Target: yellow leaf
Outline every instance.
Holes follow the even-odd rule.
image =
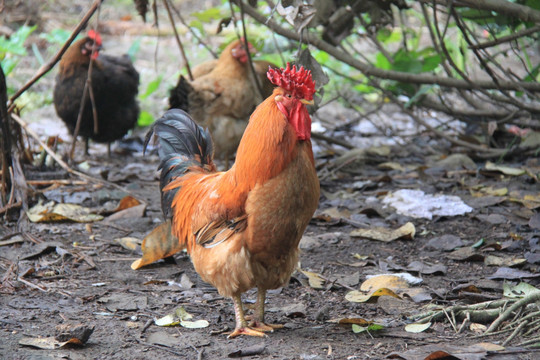
[[[310,286],[315,289],[324,289],[324,284],[325,280],[318,274],[313,272],[305,271],[301,269],[299,271],[303,273],[307,278],[308,276],[308,281]]]
[[[415,229],[414,225],[410,222],[406,223],[406,224],[395,230],[384,228],[358,229],[353,230],[350,234],[351,236],[362,237],[370,239],[375,240],[386,242],[390,242],[401,238],[406,239],[413,239],[415,235]]]
[[[486,171],[487,170],[494,171],[498,171],[506,175],[515,176],[519,176],[525,174],[526,171],[524,169],[509,167],[507,166],[497,165],[489,161],[488,161],[485,166]]]
[[[401,299],[398,295],[391,290],[386,288],[380,288],[370,294],[365,294],[359,291],[351,291],[345,295],[345,299],[351,302],[375,302],[381,296],[391,296],[396,298]]]
[[[482,334],[487,330],[487,326],[477,323],[471,323],[470,326],[470,330],[477,334]]]
[[[407,281],[400,277],[392,275],[378,275],[370,278],[363,282],[359,290],[366,292],[370,292],[375,289],[386,288],[396,291],[405,289],[409,288]]]
[[[44,205],[41,202],[36,205],[27,211],[27,215],[30,221],[35,222],[46,222],[71,221],[84,223],[98,221],[104,218],[100,215],[92,214],[90,209],[74,204],[56,204],[52,201]]]

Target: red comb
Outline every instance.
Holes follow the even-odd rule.
[[[95,43],[99,46],[103,45],[102,44],[102,40],[100,34],[96,31],[92,29],[88,31],[88,35],[87,35],[90,39],[94,40]]]
[[[307,70],[302,66],[297,71],[296,64],[291,68],[289,63],[287,63],[287,68],[275,69],[269,68],[267,76],[271,83],[284,89],[290,92],[294,95],[307,100],[312,100],[315,92],[315,84],[311,75],[311,71]]]

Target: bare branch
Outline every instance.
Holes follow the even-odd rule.
[[[8,111],[12,112],[14,108],[14,101],[23,93],[29,88],[43,76],[50,71],[61,58],[62,56],[77,36],[82,30],[86,25],[88,21],[99,7],[104,0],[95,0],[90,8],[79,23],[75,28],[70,36],[64,45],[60,50],[48,63],[44,64],[32,78],[21,88],[11,97],[8,103],[9,108]]]
[[[435,84],[444,87],[463,89],[479,88],[484,89],[512,90],[519,91],[525,90],[534,91],[540,91],[540,83],[532,82],[524,82],[502,81],[497,84],[492,81],[484,80],[474,80],[474,88],[468,81],[446,77],[442,77],[427,73],[415,74],[389,70],[380,69],[365,63],[340,50],[311,33],[304,34],[305,40],[317,48],[326,52],[335,58],[359,70],[366,76],[374,76],[380,78],[415,84]],[[284,28],[271,19],[268,19],[248,4],[244,3],[243,6],[246,13],[262,24],[268,27],[277,33],[285,37],[293,40],[300,41],[300,35],[293,31]],[[242,0],[230,0],[238,3]]]

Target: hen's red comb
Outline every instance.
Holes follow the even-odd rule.
[[[296,96],[308,100],[312,100],[315,92],[315,84],[311,75],[311,71],[305,69],[303,66],[297,69],[295,64],[291,69],[290,63],[287,63],[287,68],[275,69],[269,68],[267,76],[271,83],[284,89]]]
[[[99,46],[103,45],[102,44],[102,40],[100,34],[96,31],[92,29],[90,31],[89,29],[87,36],[91,39]]]

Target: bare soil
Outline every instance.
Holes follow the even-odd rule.
[[[331,194],[344,190],[351,195],[331,200],[323,195],[319,211],[333,207],[346,214],[343,218],[316,217],[309,226],[302,244],[301,269],[319,273],[329,280],[321,291],[310,288],[304,275],[297,272],[288,286],[269,294],[267,308],[269,321],[286,325],[265,338],[239,338],[230,340],[222,333],[234,328],[234,314],[231,301],[223,298],[211,287],[200,280],[186,255],[178,253],[174,263],[159,262],[134,272],[129,266],[141,253],[120,247],[114,240],[126,236],[142,239],[161,218],[158,188],[154,175],[157,164],[157,156],[135,157],[116,153],[111,160],[104,154],[97,154],[92,163],[110,176],[125,164],[138,165],[136,172],[126,171],[121,186],[148,205],[144,216],[90,224],[58,223],[34,224],[24,221],[22,242],[2,247],[0,262],[3,270],[0,321],[3,340],[0,345],[0,356],[7,359],[48,359],[65,358],[125,359],[196,358],[201,351],[205,359],[226,358],[230,353],[263,344],[264,352],[253,357],[263,359],[383,358],[389,354],[429,344],[451,345],[460,348],[482,341],[499,342],[508,335],[477,339],[469,329],[458,335],[447,321],[437,323],[427,332],[416,334],[403,331],[407,316],[421,312],[421,307],[429,303],[445,305],[473,303],[502,297],[503,280],[490,278],[497,268],[479,261],[491,253],[522,258],[538,240],[538,231],[531,229],[519,215],[520,205],[507,201],[495,205],[478,207],[465,216],[437,217],[432,220],[413,219],[396,214],[391,208],[375,210],[377,206],[366,206],[372,197],[404,187],[457,195],[470,200],[471,205],[479,205],[468,194],[464,181],[531,191],[539,189],[527,176],[495,179],[481,175],[462,174],[418,177],[412,172],[402,175],[378,168],[376,163],[364,162],[357,176],[341,171],[322,181],[322,193]],[[446,265],[447,272],[428,275],[409,272],[424,279],[422,285],[433,299],[415,303],[410,299],[394,302],[381,299],[376,303],[353,303],[344,299],[348,290],[338,283],[344,283],[355,289],[369,275],[406,269],[413,261]],[[52,350],[44,350],[18,345],[19,339],[28,336],[54,336],[59,325],[80,323],[95,326],[94,332],[85,346]],[[124,195],[118,189],[88,185],[63,186],[42,194],[51,198],[64,197],[66,203],[76,195],[86,198],[81,205],[101,209],[107,201],[117,202]],[[379,225],[395,228],[407,221],[412,221],[418,231],[414,240],[398,240],[388,243],[351,237],[352,224]],[[462,261],[448,259],[448,252],[426,246],[435,237],[448,234],[457,235],[468,246],[484,238],[480,257]],[[203,329],[145,326],[147,322],[171,313],[181,305],[197,319],[207,319],[211,326]],[[338,325],[327,320],[358,317],[384,324],[387,328],[383,332],[354,334],[350,325]],[[395,149],[390,158],[403,164],[423,159],[401,149],[399,156]],[[8,221],[0,232],[0,239],[7,239],[18,230],[15,222]],[[456,289],[465,284],[475,285],[479,290],[477,294],[463,293]],[[484,215],[503,215],[504,222],[493,224]],[[534,359],[535,353],[518,353],[509,358]],[[359,266],[353,254],[369,255],[368,260]],[[354,190],[359,181],[371,181],[371,185],[360,190]],[[537,265],[526,264],[521,269],[537,273]],[[254,300],[254,291],[245,295],[245,301]],[[538,286],[537,278],[525,281]],[[326,160],[319,159],[321,166],[329,166]],[[505,244],[502,250],[496,244]]]
[[[385,359],[396,353],[407,359],[420,359],[437,350],[451,351],[482,342],[501,344],[510,333],[480,337],[467,327],[459,335],[447,319],[435,323],[423,333],[405,332],[404,326],[413,321],[408,317],[425,311],[430,303],[441,306],[464,305],[502,298],[504,278],[492,276],[502,265],[488,265],[487,257],[527,259],[511,270],[522,270],[531,276],[520,278],[510,274],[506,281],[513,286],[522,280],[538,288],[539,240],[538,209],[515,200],[539,194],[538,182],[528,174],[509,176],[485,169],[486,161],[477,159],[472,168],[438,162],[450,154],[464,152],[422,132],[408,120],[409,135],[386,153],[367,152],[339,159],[344,150],[315,140],[317,162],[322,192],[319,209],[302,239],[301,268],[324,276],[323,289],[313,289],[305,275],[296,271],[288,286],[269,293],[266,304],[268,321],[285,326],[264,338],[241,337],[229,340],[225,334],[235,326],[232,303],[199,278],[186,254],[176,254],[173,261],[161,261],[136,271],[129,266],[140,256],[140,247],[132,251],[119,245],[116,239],[127,237],[142,239],[163,220],[160,209],[156,154],[142,156],[140,145],[146,129],[138,129],[127,143],[136,148],[133,153],[118,144],[112,158],[107,158],[104,146],[93,144],[88,159],[78,152],[77,163],[85,162],[83,169],[95,177],[117,184],[113,186],[71,178],[57,167],[27,168],[26,175],[29,180],[45,179],[49,182],[33,186],[32,207],[38,200],[80,204],[97,212],[113,208],[128,194],[147,204],[144,214],[128,214],[116,220],[104,220],[89,224],[69,222],[32,223],[16,209],[3,215],[0,236],[0,359],[223,359],[247,352],[246,359]],[[474,210],[461,216],[436,216],[430,220],[399,215],[392,207],[383,207],[381,201],[387,193],[406,188],[461,197]],[[421,300],[403,296],[400,300],[386,295],[371,303],[354,303],[344,298],[351,289],[358,289],[370,274],[406,272],[423,279],[420,285],[429,296]],[[86,345],[71,345],[51,350],[20,345],[22,338],[55,337],[62,327],[79,324],[95,328]],[[172,37],[167,39],[159,53],[165,84],[146,101],[148,111],[158,116],[165,107],[166,88],[174,83],[178,70],[178,58]],[[351,236],[353,229],[383,227],[394,229],[410,221],[417,229],[414,239],[383,242]],[[153,320],[174,312],[180,305],[196,319],[206,319],[210,324],[208,328],[157,327]],[[502,352],[483,352],[459,359],[537,359],[538,353],[519,345],[524,339],[518,336]],[[387,137],[348,127],[327,135],[345,138],[364,147],[391,142]],[[154,76],[154,42],[144,37],[136,65],[143,76],[141,90]],[[428,244],[446,234],[458,237],[463,248],[480,242],[473,256],[461,259],[449,255],[453,249]],[[22,116],[37,121],[33,126],[55,132],[62,127],[50,104]],[[358,317],[384,325],[384,331],[354,333],[350,325],[339,325],[334,320]],[[338,106],[314,116],[336,126],[357,116]],[[539,159],[516,158],[506,160],[505,165],[528,169],[533,174],[539,174]],[[378,114],[392,126],[404,121],[405,116],[388,105]],[[119,45],[119,54],[127,49],[132,39],[110,33],[108,42]],[[18,84],[38,67],[34,60],[25,60],[26,69],[11,81]],[[415,260],[427,267],[440,264],[444,270],[432,273],[410,268]],[[477,190],[507,188],[508,194],[472,196]],[[54,74],[48,75],[38,86],[45,94],[52,89]],[[244,295],[245,304],[254,303],[254,290]],[[61,9],[75,17],[78,10],[67,7]],[[68,153],[68,143],[61,145],[58,153]],[[408,352],[432,346],[420,355]],[[50,30],[52,16],[43,24],[45,30]],[[102,13],[104,19],[116,18],[117,14]],[[402,170],[387,163],[400,163]]]

